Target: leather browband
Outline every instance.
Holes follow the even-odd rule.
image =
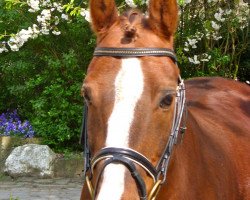
[[[173,50],[166,48],[119,48],[101,47],[97,47],[94,52],[94,56],[105,56],[124,57],[135,57],[154,56],[166,56],[171,58],[175,61],[173,62],[177,62],[177,59],[175,54]]]

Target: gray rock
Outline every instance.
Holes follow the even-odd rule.
[[[8,157],[5,162],[5,169],[4,171],[8,174],[13,177],[28,176],[33,176],[45,178],[48,177],[53,177],[53,168],[56,155],[47,145],[27,144],[26,145],[20,146],[15,148]]]

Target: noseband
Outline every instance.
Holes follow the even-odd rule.
[[[177,141],[179,131],[183,134],[186,128],[185,125],[185,118],[182,120],[183,114],[185,110],[185,89],[184,82],[179,75],[178,85],[176,91],[174,114],[171,131],[169,138],[164,151],[156,167],[142,154],[132,149],[126,148],[107,147],[103,148],[92,158],[88,143],[87,122],[87,116],[88,108],[85,103],[83,115],[83,121],[80,141],[84,148],[84,168],[83,175],[86,180],[90,194],[92,199],[95,199],[95,194],[102,174],[106,166],[112,163],[116,163],[124,165],[130,172],[137,186],[140,199],[145,200],[154,200],[161,186],[166,180],[167,171],[172,150]],[[95,49],[94,56],[126,57],[160,56],[170,57],[177,65],[177,59],[173,50],[165,48],[110,48],[100,47]],[[149,195],[147,195],[145,183],[138,171],[136,165],[140,166],[143,169],[151,176],[154,182],[154,185]],[[92,187],[91,181],[94,168],[100,161],[104,161],[101,167],[101,169],[97,177],[95,188]],[[184,125],[180,128],[181,120]]]

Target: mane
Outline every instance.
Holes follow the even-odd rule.
[[[145,18],[143,14],[143,13],[138,10],[134,9],[130,9],[122,14],[120,18],[121,26],[122,31],[123,29],[124,35],[124,40],[127,40],[127,42],[131,42],[132,40],[136,40],[136,39],[138,36],[138,27],[140,27],[144,25]]]

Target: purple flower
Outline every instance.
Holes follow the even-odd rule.
[[[4,113],[3,112],[0,116],[0,136],[3,135],[7,136],[14,135],[22,135],[26,138],[30,138],[34,136],[35,133],[29,121],[25,120],[23,123],[17,113],[17,110],[13,110],[15,111]]]

